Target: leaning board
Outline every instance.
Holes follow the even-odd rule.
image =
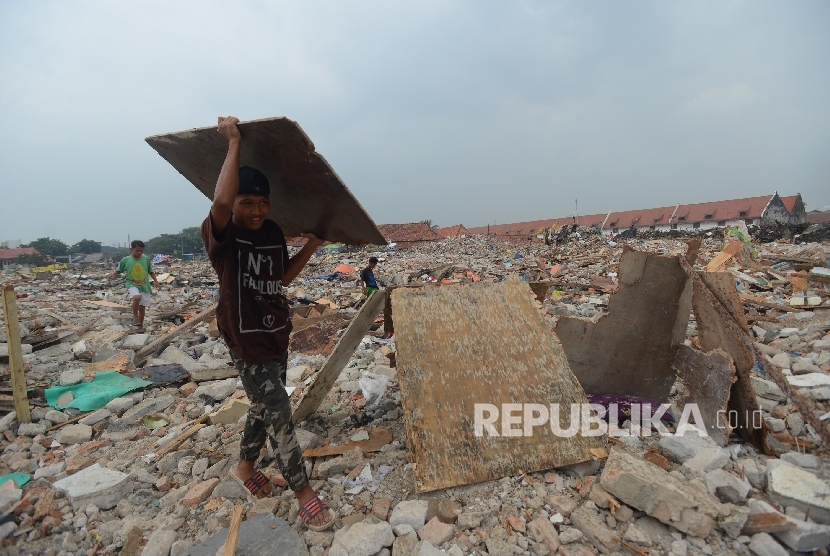
[[[446,286],[414,289],[400,287],[392,292],[396,331],[397,365],[407,435],[414,457],[413,471],[417,490],[424,492],[573,464],[588,460],[590,448],[604,446],[604,439],[578,435],[570,438],[554,437],[548,425],[534,428],[534,436],[474,436],[475,404],[493,404],[501,410],[502,404],[561,404],[564,415],[562,425],[567,428],[570,403],[587,404],[584,391],[569,368],[567,360],[549,326],[535,307],[532,290],[515,276],[500,283]],[[495,427],[501,432],[500,418]]]
[[[240,165],[253,167],[265,173],[271,186],[271,209],[269,217],[280,225],[287,236],[296,237],[303,233],[312,233],[328,241],[357,245],[374,244],[384,246],[387,242],[370,217],[323,157],[315,151],[314,145],[297,123],[286,118],[272,118],[238,123],[242,139]],[[146,142],[207,197],[212,200],[216,183],[228,150],[227,140],[217,131],[217,125],[193,130],[147,137]]]

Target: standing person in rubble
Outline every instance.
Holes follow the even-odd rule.
[[[379,289],[373,270],[377,266],[378,260],[376,257],[370,257],[368,266],[362,270],[360,276],[364,289],[364,294],[368,297],[374,292]]]
[[[201,227],[201,234],[210,260],[219,278],[219,301],[216,313],[218,328],[228,347],[251,404],[240,444],[240,461],[230,472],[230,476],[247,490],[251,499],[267,497],[272,491],[272,481],[254,466],[268,437],[282,475],[298,499],[300,516],[309,529],[320,531],[330,528],[335,523],[336,515],[316,494],[309,483],[304,460],[293,428],[289,398],[285,391],[288,342],[291,330],[288,303],[282,291],[300,272],[323,241],[312,234],[304,234],[308,241],[295,256],[289,259],[283,232],[275,222],[267,218],[270,208],[270,185],[265,175],[252,167],[239,167],[241,139],[236,117],[219,118],[218,130],[228,141],[228,151],[218,179],[210,212]]]
[[[132,240],[130,250],[130,255],[123,258],[115,271],[108,275],[108,279],[112,281],[118,273],[125,273],[126,287],[131,298],[131,307],[133,315],[132,326],[138,329],[143,328],[146,309],[151,303],[152,289],[148,278],[152,278],[158,288],[159,283],[151,265],[150,259],[144,255],[145,243],[140,240]]]

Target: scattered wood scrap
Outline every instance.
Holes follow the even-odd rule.
[[[145,361],[148,356],[177,336],[193,328],[198,324],[212,317],[215,313],[218,304],[214,304],[209,307],[189,320],[151,342],[136,352],[134,362],[137,366]]]
[[[333,446],[326,446],[306,449],[303,453],[303,457],[320,457],[336,455],[341,455],[356,448],[360,448],[364,453],[377,452],[384,446],[392,442],[392,434],[390,430],[386,429],[375,429],[368,440],[349,442],[341,445]]]
[[[804,309],[796,307],[782,305],[769,302],[762,298],[748,294],[740,294],[740,298],[743,304],[748,304],[763,307],[763,308],[776,310],[784,312],[799,312],[804,310]]]
[[[706,272],[714,272],[720,270],[725,265],[738,253],[743,249],[744,245],[739,241],[731,241],[723,248],[724,249],[710,261],[706,268]]]

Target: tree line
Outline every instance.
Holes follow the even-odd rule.
[[[47,237],[42,237],[20,247],[34,247],[39,254],[29,255],[21,255],[16,259],[20,264],[38,266],[45,264],[49,258],[63,257],[72,254],[88,254],[101,253],[104,246],[99,242],[87,239],[83,239],[75,244],[69,245],[58,239]],[[199,227],[186,227],[176,234],[162,234],[145,241],[145,254],[151,256],[158,254],[180,256],[184,253],[191,253],[200,251],[203,247]],[[125,256],[129,250],[120,248],[118,256]]]

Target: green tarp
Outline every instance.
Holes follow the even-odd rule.
[[[11,480],[16,483],[17,488],[20,488],[24,485],[30,480],[31,476],[26,473],[17,472],[0,476],[0,485],[2,485],[8,481]]]
[[[82,411],[89,411],[98,409],[106,405],[109,401],[126,393],[152,384],[152,382],[125,376],[115,371],[105,371],[96,374],[93,381],[70,386],[49,388],[45,390],[46,402],[55,409],[76,408]],[[68,392],[72,392],[73,400],[60,408],[57,404],[59,397]]]

